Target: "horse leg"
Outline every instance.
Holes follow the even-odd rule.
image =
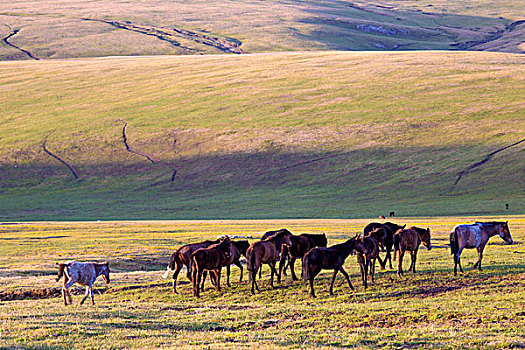
[[[418,249],[416,248],[413,253],[412,258],[412,272],[415,273],[416,273],[415,267],[416,265]]]
[[[376,282],[374,282],[375,266],[375,260],[376,260],[374,257],[372,260],[371,258],[370,265],[370,274],[371,282],[374,283]]]
[[[243,269],[242,265],[239,260],[233,262],[236,266],[240,268],[240,278],[239,282],[242,282],[243,274]]]
[[[230,287],[231,287],[230,282],[230,265],[227,265],[227,286]]]
[[[181,270],[183,265],[176,262],[175,270],[172,279],[173,277],[173,292],[176,294],[178,294],[177,289],[176,291],[177,279],[179,274]],[[187,278],[191,281],[191,276]],[[188,276],[191,272],[192,271],[188,271]]]
[[[85,294],[83,298],[80,303],[80,305],[84,305],[83,304],[88,296],[89,296],[90,287],[91,283],[90,285],[86,286],[86,289]]]
[[[411,260],[411,265],[410,263],[409,270],[407,271],[412,272],[414,261],[414,251],[409,251]]]
[[[291,257],[289,262],[290,270],[292,278],[293,281],[297,281],[298,279],[295,272],[294,268],[295,260],[296,262],[296,257],[294,256],[295,257]]]
[[[391,251],[392,253],[392,247],[388,248],[387,246],[386,250],[385,263],[385,267],[387,258],[390,265],[390,269],[393,269],[392,264],[392,256]]]
[[[221,291],[220,284],[221,271],[222,267],[220,267],[215,270],[216,288],[216,290],[220,292]]]
[[[255,270],[254,270],[250,272],[252,285],[251,286],[251,292],[253,296],[255,293],[255,288],[257,287],[256,280],[258,267],[256,267]],[[258,288],[257,289],[258,291]]]
[[[68,292],[65,287],[66,286],[63,286],[62,291],[64,302],[65,306],[69,305],[67,303],[67,298]],[[71,304],[71,299],[70,302]]]
[[[310,288],[310,295],[315,298],[316,297],[315,295],[313,282],[314,278],[312,276],[309,280]]]
[[[191,278],[193,288],[193,292],[194,296],[198,296],[198,289],[197,278],[198,272],[196,267],[193,267],[192,272],[192,280]]]
[[[274,275],[275,272],[275,275],[278,275],[276,270],[275,267],[275,262],[271,263],[269,263],[269,265],[271,269],[271,273],[270,284],[273,290],[275,287],[273,283]],[[280,282],[279,279],[278,282]]]
[[[378,253],[377,259],[380,265],[381,270],[385,270],[386,264],[386,257],[385,260],[382,260],[379,255]],[[395,260],[395,252],[394,254],[394,262]]]
[[[399,250],[399,254],[398,269],[398,276],[402,276],[403,274],[402,263],[405,251],[403,250]]]
[[[281,258],[279,262],[279,270],[277,274],[277,279],[279,284],[281,281],[281,276],[284,274],[286,277],[285,268],[286,270],[287,259],[285,258],[281,255]]]
[[[201,278],[199,279],[200,283],[200,290],[203,291],[205,290],[205,281],[208,275],[208,272],[205,270],[204,270],[201,275]],[[211,277],[210,278],[210,279],[212,286],[215,281],[214,281],[213,277]],[[211,276],[211,274],[209,275]]]
[[[329,290],[330,295],[333,295],[333,287],[337,273],[340,270],[338,269],[334,269],[334,271],[332,279]]]
[[[65,291],[67,295],[67,299],[68,299],[70,304],[72,304],[72,298],[69,289],[76,281],[74,281],[70,279],[67,283],[64,283],[63,290],[65,290]],[[66,295],[64,295],[64,301],[66,301]],[[66,282],[66,280],[63,281]],[[67,305],[67,303],[64,304]]]
[[[348,283],[350,288],[353,290],[354,290],[354,288],[350,281],[349,276],[345,270],[344,271],[343,267],[340,267],[339,270],[345,277]]]
[[[480,246],[477,248],[478,254],[478,260],[474,266],[473,265],[473,269],[479,268],[477,269],[480,271],[482,271],[481,267],[481,263],[483,255],[483,250],[484,246]]]

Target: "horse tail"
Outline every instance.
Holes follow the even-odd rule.
[[[255,250],[248,250],[250,251],[246,253],[250,256],[247,259],[247,270],[253,272],[255,271],[256,259],[256,255],[254,251]]]
[[[309,280],[311,276],[311,272],[309,268],[311,257],[312,250],[303,257],[302,262],[302,274],[303,280],[309,281],[307,280]]]
[[[459,251],[458,234],[456,229],[454,229],[454,230],[450,235],[450,239],[451,255],[456,255],[458,252]]]
[[[57,263],[59,267],[58,274],[57,278],[56,279],[57,282],[61,279],[64,274],[64,271],[67,265],[66,263]]]

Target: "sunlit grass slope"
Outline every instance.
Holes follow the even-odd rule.
[[[430,52],[422,53],[366,53],[326,52],[304,53],[136,58],[116,58],[37,62],[12,62],[0,64],[0,157],[1,171],[0,216],[5,219],[232,218],[318,217],[353,217],[374,216],[394,211],[399,215],[429,215],[522,213],[524,200],[525,142],[498,152],[482,165],[467,172],[455,186],[458,174],[497,150],[525,138],[524,99],[524,56],[510,54]],[[81,179],[75,179],[70,170],[42,150],[47,137],[46,148],[76,169]],[[127,152],[122,135],[125,122],[128,148],[143,155]],[[173,168],[177,173],[172,183]]]

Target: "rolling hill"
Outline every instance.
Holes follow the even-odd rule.
[[[0,62],[0,188],[0,220],[44,220],[247,218],[316,218],[371,217],[395,211],[396,215],[523,214],[525,159],[525,120],[523,116],[525,55],[481,52],[338,52],[330,51],[236,55],[203,55],[143,57],[121,57],[34,61]]]
[[[281,0],[260,1],[250,0],[228,1],[221,0],[193,1],[150,0],[144,1],[110,0],[87,0],[71,4],[70,0],[43,1],[27,0],[12,0],[0,5],[0,60],[15,60],[84,57],[117,56],[216,54],[227,53],[252,53],[286,51],[348,50],[357,51],[426,50],[478,50],[523,53],[525,49],[525,7],[522,2],[508,1],[495,2],[482,0],[457,2],[448,0],[426,1],[387,0],[380,3],[375,2],[326,0],[313,1]]]

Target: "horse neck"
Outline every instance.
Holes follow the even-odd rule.
[[[352,249],[350,249],[353,244],[354,243],[350,240],[349,240],[345,242],[331,247],[334,249],[340,254],[338,255],[343,255],[346,257],[351,254]]]
[[[106,264],[94,264],[95,271],[96,275],[96,277],[100,276],[103,273],[104,269],[104,265]]]
[[[499,224],[487,223],[482,223],[482,225],[484,229],[483,231],[486,232],[489,238],[496,235],[499,235],[499,231],[495,228],[499,226]]]

